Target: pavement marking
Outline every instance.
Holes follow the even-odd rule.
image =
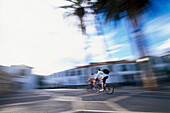
[[[130,111],[128,109],[124,108],[117,104],[113,102],[112,103],[110,102],[105,101],[104,103],[108,106],[117,111]]]
[[[23,107],[22,105],[22,107],[16,106],[18,107],[14,107],[2,108],[0,112],[6,112],[10,113],[17,112],[18,111],[28,109]]]
[[[161,113],[159,112],[141,112],[127,111],[113,111],[99,110],[86,110],[76,109],[78,110],[73,110],[61,112],[58,113],[70,113],[83,112],[90,112],[103,113]]]
[[[80,108],[84,109],[84,106],[83,101],[81,97],[66,96],[56,96],[58,97],[53,96],[53,97],[47,100],[39,100],[32,102],[28,102],[14,103],[10,104],[0,105],[0,108],[7,107],[15,106],[29,104],[39,103],[40,101],[40,103],[43,102],[48,102],[52,100],[59,101],[70,101],[75,102],[74,105],[76,103],[77,106],[77,107],[75,106],[73,106],[74,110],[75,108],[76,110],[79,105],[79,109]]]
[[[108,99],[108,101],[115,101],[113,102],[125,99],[131,97],[135,95],[141,94],[143,92],[134,92],[136,93],[127,94],[120,96],[118,96],[114,98]],[[126,96],[127,95],[129,96]]]
[[[113,98],[109,99],[106,101],[105,102],[106,105],[116,110],[117,111],[127,111],[125,112],[130,111],[128,109],[124,108],[119,105],[113,102],[125,99],[133,96],[134,95],[136,95],[140,93],[141,92],[136,92],[132,94],[127,94],[130,96],[120,96]]]
[[[46,96],[51,96],[47,94],[43,94],[43,95],[30,96],[29,95],[27,96],[21,97],[23,96],[19,97],[8,97],[0,99],[0,101],[5,100],[17,99],[21,99],[33,97]]]
[[[113,98],[107,100],[110,101],[117,101],[125,99],[130,97],[132,96],[120,96]]]
[[[71,106],[73,110],[74,111],[78,109],[81,111],[85,109],[84,104],[84,103],[81,97],[65,96],[59,96],[55,97],[55,96],[51,98],[50,99],[50,100],[61,101],[71,101],[72,102]],[[67,112],[70,113],[70,112],[71,111]],[[63,113],[68,113],[66,112],[65,112]]]
[[[0,108],[14,106],[23,105],[28,104],[32,104],[42,102],[49,102],[51,100],[41,100],[37,101],[31,102],[26,102],[16,103],[10,104],[0,105]]]
[[[100,110],[76,110],[76,112],[81,111],[86,112],[90,112],[103,113],[112,113],[117,111],[112,111]]]
[[[45,91],[84,91],[86,89],[42,89]]]
[[[57,96],[53,95],[51,99],[50,97],[50,100],[63,101],[72,101],[72,107],[73,111],[76,110],[81,111],[85,111],[84,103],[89,102],[89,101],[83,101],[81,97],[65,96]],[[131,97],[133,95],[139,94],[137,93],[133,94],[129,95],[131,96],[120,96],[110,99],[106,101],[90,101],[91,102],[97,103],[100,102],[105,104],[111,108],[117,111],[125,111],[123,112],[127,111],[126,112],[130,110],[124,108],[117,104],[111,101],[117,101]],[[93,96],[97,94],[87,94],[85,95],[81,95],[84,96]],[[90,109],[89,111],[91,111]]]
[[[69,110],[69,111],[57,112],[60,113],[74,113],[78,111],[75,110]]]
[[[101,113],[99,112],[106,113],[104,112],[109,113],[162,113],[160,112],[141,112],[127,111],[112,111],[98,110],[82,110],[85,112],[94,112]],[[76,112],[78,112],[77,110]]]
[[[91,96],[100,95],[95,93],[91,93],[89,94],[79,95],[82,97],[87,96]]]
[[[15,111],[21,110],[21,108],[16,105],[20,105],[29,104],[37,103],[48,102],[52,100],[61,101],[71,101],[71,106],[73,110],[60,112],[61,113],[68,113],[83,112],[96,112],[101,113],[99,112],[114,113],[160,113],[158,112],[138,112],[130,111],[127,109],[126,109],[115,103],[114,102],[128,98],[143,92],[132,92],[132,90],[130,94],[126,94],[122,96],[120,96],[114,97],[108,100],[104,101],[83,101],[82,98],[84,96],[93,96],[98,95],[103,96],[105,95],[99,95],[104,93],[96,94],[98,93],[91,93],[83,95],[78,96],[80,97],[70,96],[58,96],[58,95],[54,93],[39,92],[35,92],[33,93],[41,94],[43,95],[38,95],[35,97],[40,96],[52,96],[47,100],[39,100],[32,102],[13,103],[13,104],[0,105],[0,107],[3,111],[3,112],[7,113],[7,112],[3,110],[6,110]],[[89,102],[99,103],[100,102],[105,104],[109,107],[115,110],[112,111],[98,110],[93,110],[85,109],[85,104]],[[63,91],[63,89],[51,89],[54,91]],[[25,96],[25,98],[30,97],[34,97],[36,96],[31,96],[27,95],[29,96]],[[79,89],[75,89],[77,92],[77,90],[80,91]],[[10,107],[8,108],[2,108],[4,107]],[[21,98],[23,97],[19,97],[17,98]],[[4,100],[6,99],[1,99]],[[18,111],[17,113],[19,113]],[[13,108],[10,108],[11,107]]]
[[[77,100],[72,102],[72,109],[74,110],[81,109],[79,110],[84,110],[85,108],[84,101],[83,103],[82,98],[77,98]]]
[[[81,101],[81,97],[77,97],[69,96],[52,96],[49,100],[62,101]]]
[[[82,102],[89,103],[89,102],[92,103],[104,103],[104,101],[84,101]]]

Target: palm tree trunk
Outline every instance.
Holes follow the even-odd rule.
[[[139,18],[137,21],[137,18],[134,17],[129,19],[131,23],[132,27],[134,30],[133,34],[134,33],[135,42],[137,47],[138,53],[140,58],[145,57],[147,54],[146,49],[146,45],[145,41],[144,36],[140,27],[139,26],[139,20],[140,22]],[[156,87],[158,86],[157,83],[156,77],[154,75],[152,70],[152,66],[149,60],[145,62],[140,62],[139,65],[140,63],[140,68],[142,72],[141,77],[143,83],[143,87],[146,88]]]
[[[131,24],[132,28],[133,29],[134,29],[133,33],[134,35],[135,41],[137,48],[139,56],[139,57],[143,57],[146,56],[146,47],[145,49],[146,46],[144,42],[144,37],[140,27],[139,26],[139,20],[140,22],[139,18],[137,21],[136,17],[130,17],[129,20]]]
[[[95,24],[97,30],[99,31],[97,31],[99,36],[102,35],[100,36],[105,36],[104,30],[102,29],[103,27],[102,26],[102,22],[101,22],[99,17],[98,16],[94,17],[96,18],[96,24],[95,22],[96,26]],[[109,52],[108,54],[108,47],[106,40],[106,37],[104,37],[103,40],[105,48],[104,48],[106,53],[109,55],[106,57],[109,57],[110,60],[111,56]]]
[[[84,26],[83,18],[79,18],[80,22],[80,27],[83,35],[87,34],[86,33],[85,24]]]
[[[140,29],[138,30],[140,31],[135,31],[134,34],[135,42],[139,53],[139,57],[143,57],[147,55],[145,49],[146,51],[144,41],[144,37]]]

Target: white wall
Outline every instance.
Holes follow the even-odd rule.
[[[37,83],[35,82],[37,82],[36,79],[35,75],[33,74],[32,73],[31,69],[23,66],[23,67],[19,65],[17,66],[13,66],[4,68],[4,71],[8,72],[9,74],[16,75],[20,76],[20,78],[13,78],[14,83],[15,82],[17,82],[21,85],[20,88],[23,89],[35,89]],[[24,75],[22,75],[23,70],[25,70],[24,73]]]

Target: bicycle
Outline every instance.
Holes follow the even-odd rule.
[[[101,86],[99,82],[101,81],[96,81],[96,85],[94,86],[92,81],[87,81],[89,82],[86,88],[87,91],[96,93],[96,92],[100,90]]]
[[[100,80],[98,81],[96,81],[96,85],[94,87],[92,83],[88,84],[86,88],[88,90],[86,91],[91,91],[95,93],[97,92],[97,93],[101,92],[99,90],[101,89],[101,85]],[[109,95],[113,93],[114,91],[114,86],[112,84],[106,83],[104,85],[104,92]]]

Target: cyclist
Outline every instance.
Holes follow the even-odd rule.
[[[102,80],[102,89],[99,91],[103,92],[104,90],[104,85],[106,81],[107,77],[108,79],[108,74],[105,74],[102,69],[102,72],[100,69],[96,70],[98,71],[96,78],[96,82],[98,80],[99,74],[100,76],[100,80]]]
[[[95,80],[94,75],[95,74],[91,73],[90,78],[87,80],[91,83],[90,84],[94,86],[95,84]]]

